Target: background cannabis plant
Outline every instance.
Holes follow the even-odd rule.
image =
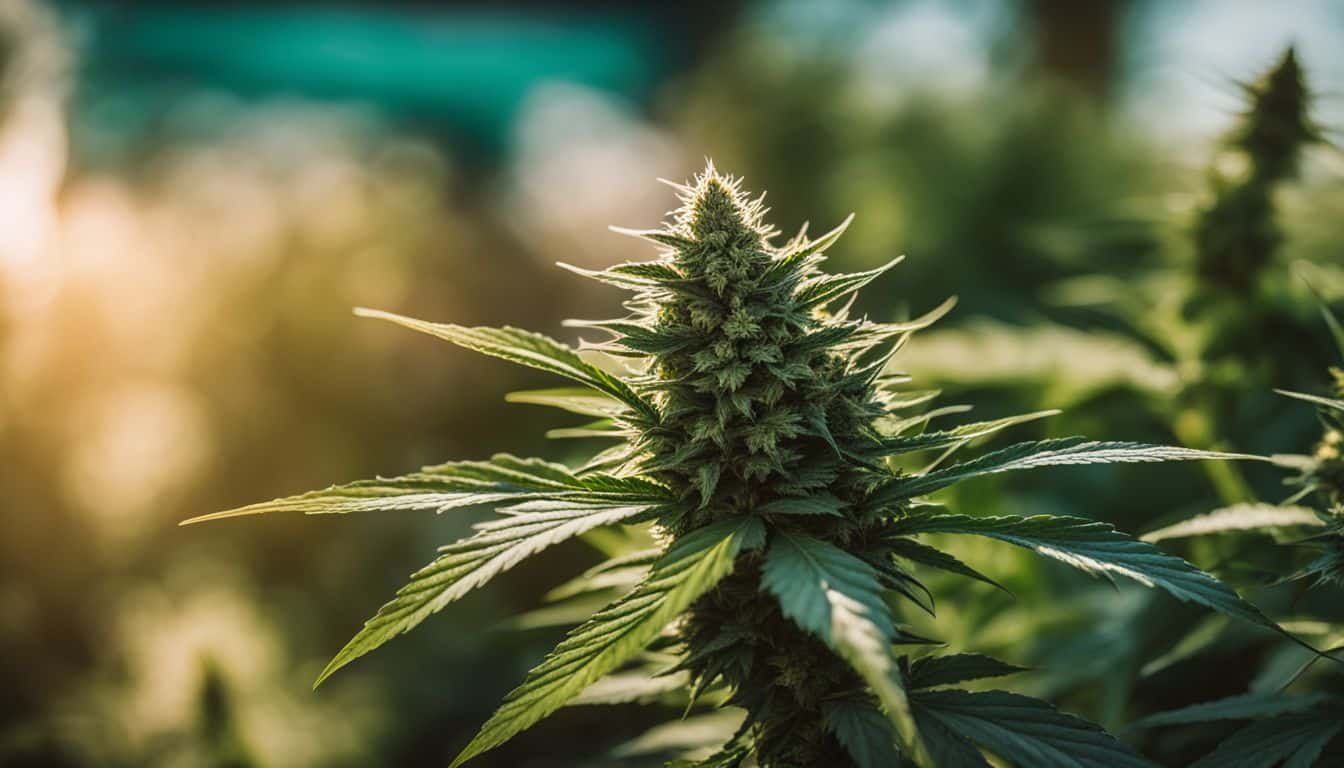
[[[1297,471],[1287,482],[1295,491],[1279,504],[1247,503],[1231,505],[1160,528],[1144,536],[1147,541],[1182,539],[1232,539],[1235,545],[1224,557],[1224,570],[1250,580],[1292,591],[1293,596],[1284,619],[1333,649],[1328,655],[1344,649],[1344,616],[1337,610],[1344,579],[1344,489],[1341,459],[1344,425],[1344,373],[1332,367],[1330,397],[1282,390],[1280,394],[1317,405],[1323,432],[1310,454],[1275,456],[1276,462]],[[1246,693],[1153,715],[1134,724],[1139,728],[1162,728],[1238,724],[1232,734],[1196,763],[1193,768],[1273,768],[1277,765],[1326,768],[1344,761],[1344,681],[1336,664],[1317,665],[1315,655],[1303,662],[1292,650],[1280,649],[1267,657]],[[1344,330],[1333,313],[1323,303],[1322,313],[1344,356]],[[1208,651],[1208,639],[1198,644],[1199,651]]]
[[[625,319],[576,323],[611,335],[598,349],[631,362],[621,375],[599,368],[559,342],[526,331],[442,325],[362,310],[475,350],[566,377],[581,387],[520,393],[514,399],[556,407],[596,419],[576,432],[617,441],[579,469],[511,456],[436,465],[402,477],[369,480],[200,518],[204,519],[280,511],[318,513],[495,506],[499,514],[423,568],[331,662],[318,681],[544,548],[606,525],[651,526],[656,547],[616,558],[591,572],[589,579],[633,569],[642,575],[634,589],[578,626],[509,696],[453,765],[491,749],[565,705],[609,673],[631,665],[656,687],[659,675],[682,674],[690,683],[685,706],[714,691],[716,703],[746,710],[740,726],[718,753],[695,766],[818,766],[987,765],[981,747],[1019,766],[1139,766],[1147,763],[1100,729],[1033,699],[1001,691],[969,692],[951,686],[1018,670],[976,653],[911,656],[894,650],[931,642],[902,628],[898,607],[933,612],[932,595],[912,569],[923,566],[990,580],[918,537],[934,533],[979,535],[1034,550],[1095,574],[1124,576],[1251,622],[1276,626],[1219,581],[1177,558],[1086,518],[1047,515],[984,517],[949,512],[925,497],[968,478],[1044,466],[1227,457],[1188,449],[1070,438],[1023,443],[956,464],[949,457],[969,441],[1048,412],[926,431],[939,410],[915,412],[936,393],[903,390],[908,377],[887,373],[887,363],[910,335],[948,311],[951,301],[910,322],[878,323],[833,308],[896,264],[854,274],[825,274],[818,267],[848,222],[814,240],[805,231],[777,248],[760,203],[710,166],[688,186],[676,185],[683,203],[662,230],[632,233],[664,247],[658,260],[578,273],[633,292]],[[928,450],[941,453],[920,472],[898,471],[889,459]]]
[[[1180,189],[1149,195],[1156,214],[1141,226],[1154,241],[1123,264],[1056,281],[1042,292],[1040,305],[1054,320],[1025,319],[1014,324],[981,321],[972,328],[922,335],[902,362],[958,395],[970,386],[981,403],[1007,399],[1011,408],[1064,407],[1068,414],[1053,429],[1128,435],[1200,449],[1231,449],[1268,455],[1300,451],[1316,429],[1306,410],[1271,392],[1275,388],[1313,390],[1333,353],[1303,274],[1323,291],[1338,293],[1339,274],[1329,254],[1309,247],[1318,215],[1304,213],[1331,197],[1315,180],[1332,155],[1318,121],[1329,99],[1316,99],[1297,50],[1287,48],[1249,68],[1233,84],[1240,106],[1202,166],[1202,177],[1182,206]],[[1069,602],[1088,616],[1068,615],[1066,632],[1053,627],[1059,617],[1033,614],[1024,633],[1035,648],[1015,661],[1063,669],[1043,692],[1088,710],[1111,728],[1141,716],[1270,683],[1255,679],[1267,655],[1292,670],[1306,651],[1217,615],[1202,614],[1151,593],[1128,602],[1096,599],[1075,589]],[[1206,461],[1176,480],[1136,483],[1117,478],[1096,480],[1089,514],[1135,530],[1154,530],[1217,507],[1258,508],[1260,499],[1276,499],[1281,478],[1263,466]],[[1287,623],[1309,604],[1274,586],[1295,564],[1250,542],[1226,536],[1217,540],[1162,539],[1162,544],[1246,590],[1263,610]],[[1143,748],[1169,765],[1187,765],[1203,753],[1161,731]],[[980,498],[991,510],[1044,501],[1026,483],[1010,481]],[[1108,218],[1108,230],[1120,230],[1139,205]],[[1190,695],[1218,680],[1219,694]]]

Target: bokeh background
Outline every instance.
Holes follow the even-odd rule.
[[[318,670],[415,568],[480,516],[275,517],[180,529],[176,521],[199,513],[432,462],[508,451],[574,460],[595,446],[543,439],[563,418],[503,401],[503,393],[547,380],[350,314],[356,304],[467,324],[516,324],[574,341],[562,318],[617,313],[619,297],[552,266],[558,260],[589,267],[650,257],[646,244],[607,232],[607,224],[653,227],[675,199],[655,178],[684,179],[708,158],[770,196],[773,221],[786,231],[859,217],[832,254],[833,269],[869,268],[903,252],[909,260],[864,295],[858,308],[881,320],[928,309],[955,293],[961,306],[899,357],[899,366],[989,418],[1029,408],[1064,407],[1067,414],[1014,436],[1082,434],[1269,452],[1306,451],[1316,429],[1310,410],[1281,404],[1271,387],[1319,391],[1335,355],[1299,272],[1328,294],[1344,286],[1344,161],[1328,142],[1307,153],[1300,178],[1275,193],[1284,240],[1256,291],[1213,319],[1141,309],[1157,328],[1147,335],[1099,307],[1121,294],[1159,309],[1198,290],[1190,237],[1249,82],[1294,44],[1327,139],[1344,119],[1344,6],[1328,1],[1102,0],[647,3],[0,1],[0,766],[314,766],[443,764],[565,628],[537,610],[549,588],[597,559],[584,542],[546,553],[311,692]],[[1209,617],[1137,589],[1112,589],[998,547],[959,544],[961,555],[1014,589],[1016,599],[941,581],[937,632],[956,649],[991,652],[1038,669],[1012,683],[1113,727],[1151,711],[1246,689],[1265,649],[1219,624],[1220,646],[1183,656],[1174,638]],[[1066,510],[1138,531],[1239,498],[1281,499],[1281,473],[1181,466],[1074,470],[968,484],[956,501],[968,512]],[[479,762],[483,766],[661,765],[659,750],[685,733],[645,743],[645,756],[600,757],[664,714],[637,706],[567,710]],[[1141,745],[1177,766],[1182,744]]]

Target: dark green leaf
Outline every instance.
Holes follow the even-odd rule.
[[[398,592],[396,598],[382,607],[324,669],[317,681],[318,685],[341,667],[384,644],[389,640],[412,629],[429,616],[527,558],[546,548],[597,527],[621,522],[647,511],[647,507],[606,507],[562,506],[557,509],[521,513],[478,525],[478,533],[443,549],[444,554],[412,576],[410,582]]]
[[[852,700],[843,700],[826,704],[823,709],[826,726],[846,750],[860,768],[892,768],[900,764],[900,755],[896,746],[896,736],[887,718],[875,707],[867,702]]]
[[[985,655],[968,653],[926,657],[912,663],[909,672],[910,688],[915,689],[947,685],[972,680],[997,677],[1024,672],[1025,668],[1014,666]]]
[[[1094,724],[1059,712],[1047,703],[1027,697],[1000,691],[975,693],[954,690],[912,692],[911,703],[919,717],[926,716],[952,733],[976,743],[1011,762],[1019,768],[1153,768],[1153,764],[1133,752]]]
[[[1197,603],[1235,617],[1283,632],[1278,626],[1226,585],[1183,560],[1119,532],[1109,525],[1080,518],[1047,516],[1017,517],[978,517],[950,514],[913,515],[896,523],[893,534],[933,533],[967,534],[992,538],[1030,549],[1044,556],[1059,560],[1094,575],[1121,575],[1151,587],[1158,587],[1180,599]]]
[[[1132,724],[1130,728],[1144,728],[1180,724],[1199,723],[1226,720],[1263,718],[1292,713],[1302,713],[1318,707],[1332,699],[1328,695],[1315,693],[1297,694],[1270,693],[1248,693],[1151,715]]]
[[[988,584],[1009,594],[1009,590],[1001,584],[977,571],[950,554],[938,549],[907,538],[893,537],[885,542],[894,555],[931,567],[965,576]]]
[[[918,728],[932,758],[932,765],[938,768],[993,768],[976,745],[950,730],[937,719],[921,708],[915,707],[914,714]]]
[[[760,546],[764,536],[763,526],[756,518],[740,518],[706,526],[678,539],[655,565],[645,583],[571,632],[563,642],[529,674],[526,681],[506,697],[505,702],[451,765],[456,766],[500,744],[555,711],[580,692],[642,650],[653,639],[688,606],[731,572],[738,552]]]
[[[830,544],[800,533],[778,530],[773,537],[762,572],[762,586],[779,600],[782,612],[803,628],[820,638],[853,667],[877,695],[898,727],[912,730],[907,701],[891,649],[896,633],[890,610],[884,599],[876,570],[866,562]]]
[[[1079,437],[1017,444],[969,461],[922,475],[902,477],[889,482],[876,496],[879,502],[897,501],[934,492],[968,479],[985,475],[1057,465],[1076,465],[1194,460],[1259,459],[1254,456],[1195,450],[1186,448],[1129,443],[1088,441]]]
[[[777,515],[824,515],[836,517],[843,517],[840,512],[845,506],[841,500],[829,493],[820,493],[809,496],[801,497],[788,497],[775,499],[756,508],[756,512],[760,514]]]
[[[1257,722],[1223,740],[1217,749],[1194,764],[1191,768],[1311,768],[1326,745],[1344,726],[1344,720],[1336,716],[1318,715],[1288,715]]]

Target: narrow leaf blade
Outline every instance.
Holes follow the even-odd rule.
[[[655,565],[645,583],[571,632],[566,638],[505,700],[503,704],[452,763],[454,767],[500,744],[555,711],[580,692],[643,649],[674,618],[731,572],[738,552],[759,546],[764,540],[764,526],[752,517],[712,524],[688,534],[675,542]]]
[[[882,703],[905,739],[915,738],[908,702],[891,650],[896,633],[890,610],[885,602],[876,570],[866,562],[830,544],[800,533],[778,530],[775,535],[763,565],[762,586],[778,599],[782,612],[801,627],[823,640],[865,680]]]
[[[1024,768],[1154,768],[1154,764],[1139,756],[1094,724],[1060,712],[1045,702],[1003,691],[973,692],[954,690],[937,690],[912,693],[912,704],[918,714]]]
[[[386,320],[451,342],[465,348],[565,377],[615,398],[650,420],[657,420],[657,414],[653,406],[617,377],[583,360],[573,349],[543,335],[509,327],[500,328],[474,327],[427,322],[383,311],[360,308],[354,311],[359,316]]]
[[[484,504],[495,504],[537,498],[572,498],[588,494],[586,485],[564,466],[535,459],[521,459],[505,454],[497,454],[488,461],[460,461],[425,467],[418,472],[398,477],[364,480],[197,517],[184,521],[183,525],[233,517],[280,512],[301,512],[307,514],[337,514],[372,511],[417,510],[445,510]]]
[[[544,549],[598,527],[621,522],[647,511],[648,507],[574,507],[556,511],[521,514],[501,519],[472,536],[446,548],[446,552],[429,565],[414,574],[393,600],[384,605],[322,671],[315,684],[319,685],[337,670],[401,634],[408,632],[427,618],[504,571]]]
[[[976,517],[954,514],[915,515],[897,524],[895,533],[945,533],[983,536],[1030,549],[1046,557],[1056,559],[1093,575],[1120,575],[1150,587],[1161,588],[1174,596],[1277,631],[1291,638],[1286,632],[1225,584],[1180,558],[1165,553],[1149,544],[1129,537],[1107,524],[1081,518],[1061,516],[1001,517]]]
[[[1078,437],[1018,444],[971,460],[922,475],[896,478],[876,494],[878,502],[898,501],[934,492],[971,478],[992,474],[1050,466],[1158,462],[1181,460],[1264,459],[1256,456],[1133,443],[1088,441]]]
[[[981,654],[967,653],[925,657],[912,663],[909,672],[910,687],[914,689],[946,685],[972,680],[997,677],[1014,674],[1027,670]]]
[[[1222,508],[1150,532],[1142,536],[1142,540],[1149,542],[1227,532],[1258,530],[1269,528],[1303,526],[1320,526],[1324,524],[1316,512],[1309,508],[1298,506],[1282,506],[1259,503],[1243,503]]]
[[[1192,768],[1311,768],[1322,750],[1344,727],[1344,719],[1322,715],[1292,715],[1269,719],[1252,724],[1222,741],[1217,749],[1194,764]]]
[[[846,750],[860,768],[891,768],[900,764],[900,755],[896,745],[896,737],[887,718],[877,709],[866,701],[842,700],[824,705],[824,717],[826,726]]]
[[[1173,725],[1212,722],[1226,720],[1265,718],[1287,714],[1307,712],[1329,701],[1330,697],[1324,694],[1310,693],[1289,695],[1280,693],[1248,693],[1155,714],[1134,722],[1130,728],[1144,728]]]

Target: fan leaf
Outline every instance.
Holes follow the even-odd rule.
[[[1156,462],[1188,460],[1262,459],[1255,456],[1134,443],[1089,441],[1082,438],[1066,438],[1017,444],[975,459],[922,475],[895,478],[876,494],[876,502],[893,502],[931,493],[968,479],[985,475],[1050,466]]]
[[[473,327],[428,322],[378,310],[360,308],[355,311],[359,316],[386,320],[451,342],[465,348],[565,377],[617,399],[651,422],[657,422],[657,413],[653,406],[617,377],[585,361],[571,348],[543,335],[510,327],[499,328]]]
[[[1096,725],[1060,712],[1043,701],[1001,691],[973,692],[954,690],[917,691],[911,695],[912,707],[922,722],[926,719],[938,724],[953,734],[978,744],[1021,768],[1154,768],[1154,764],[1137,755]]]
[[[896,537],[885,541],[892,554],[923,565],[964,576],[985,583],[1011,595],[1010,591],[1003,585],[967,565],[952,555],[936,548],[921,543],[912,539]]]
[[[359,657],[381,646],[394,637],[409,631],[433,614],[527,558],[549,547],[601,526],[618,523],[647,512],[650,508],[639,506],[609,507],[576,506],[509,516],[481,525],[477,534],[444,548],[441,556],[412,576],[410,582],[397,593],[328,664],[314,684],[319,685],[337,670]]]
[[[1344,727],[1344,720],[1336,715],[1290,715],[1273,718],[1252,724],[1222,741],[1217,749],[1196,762],[1191,768],[1312,768],[1323,749]]]
[[[983,536],[1030,549],[1043,556],[1059,560],[1092,575],[1120,575],[1150,587],[1161,588],[1179,599],[1200,604],[1226,614],[1288,634],[1225,584],[1187,562],[1117,531],[1110,525],[1081,518],[1061,516],[1001,517],[976,517],[952,514],[913,516],[897,524],[894,531],[901,534],[922,533],[944,533]]]
[[[900,256],[877,268],[857,273],[825,274],[807,280],[800,286],[795,294],[795,300],[805,307],[820,306],[860,289],[902,261],[904,257]]]
[[[843,700],[826,704],[823,711],[826,726],[850,755],[859,768],[889,768],[900,765],[900,755],[896,745],[896,736],[887,718],[876,708],[867,702],[851,700]]]
[[[547,499],[583,504],[655,504],[670,501],[670,493],[660,485],[638,477],[614,477],[595,474],[578,477],[564,466],[535,459],[522,459],[506,454],[497,454],[488,461],[461,461],[426,467],[415,473],[391,478],[380,478],[333,486],[326,489],[201,516],[184,521],[183,525],[225,518],[280,512],[301,512],[307,514],[340,514],[373,511],[422,510],[444,511],[465,507]]]
[[[764,542],[764,525],[750,517],[716,523],[689,533],[674,543],[654,566],[646,582],[574,630],[511,694],[451,765],[456,766],[503,743],[556,710],[600,678],[638,653],[687,607],[731,572],[737,555],[743,550],[757,548]]]
[[[1056,415],[1061,412],[1057,410],[1045,410],[989,421],[971,423],[947,430],[931,432],[918,435],[884,438],[881,445],[881,453],[891,455],[946,447],[984,436],[988,436],[1008,427]]]
[[[985,655],[968,653],[926,657],[912,663],[909,672],[909,684],[912,689],[926,688],[953,684],[965,681],[1004,676],[1026,671],[1025,668],[1014,666]]]
[[[1310,711],[1331,700],[1328,695],[1316,693],[1287,695],[1279,693],[1249,693],[1194,705],[1149,716],[1133,723],[1128,727],[1136,729],[1180,724],[1201,723],[1228,720],[1263,718]]]
[[[877,571],[869,564],[830,544],[800,533],[778,530],[772,540],[762,571],[762,586],[778,599],[782,612],[804,629],[819,637],[851,665],[873,690],[906,740],[915,736],[907,698],[890,648],[897,635],[889,606],[884,601]]]

